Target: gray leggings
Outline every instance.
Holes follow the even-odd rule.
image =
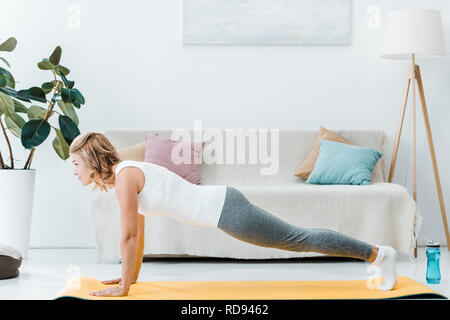
[[[226,186],[226,195],[224,204],[218,224],[218,228],[237,239],[259,246],[299,252],[308,252],[312,251],[328,255],[356,258],[368,261],[372,251],[372,246],[367,243],[338,232],[328,229],[322,229],[304,228],[292,225],[286,222],[263,209],[256,206],[249,202],[247,198],[237,189],[230,186]]]

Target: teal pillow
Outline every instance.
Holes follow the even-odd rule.
[[[374,167],[376,163],[382,155],[382,153],[372,148],[364,147],[328,140],[320,140],[319,153],[314,168],[306,182],[310,184],[338,184],[361,185],[369,185],[371,181],[372,173]]]

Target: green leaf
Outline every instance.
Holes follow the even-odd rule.
[[[63,101],[67,103],[68,102],[73,103],[74,107],[80,108],[80,104],[84,104],[85,100],[83,96],[79,90],[74,88],[71,89],[63,88],[61,90],[61,97]]]
[[[5,121],[7,129],[15,136],[19,138],[21,138],[21,129],[12,121],[10,117],[5,115]]]
[[[27,112],[27,117],[28,115],[29,120],[36,119],[44,119],[47,110],[39,106],[34,105],[30,107]],[[54,114],[54,111],[52,111],[50,117]]]
[[[17,91],[15,97],[18,99],[23,100],[21,101],[31,102],[30,98],[29,91],[28,89],[24,89]]]
[[[0,44],[0,51],[6,51],[10,52],[14,50],[17,44],[17,40],[13,37],[11,37],[7,39],[7,40]]]
[[[7,129],[15,136],[18,138],[21,138],[21,129],[17,127],[13,121],[9,117],[5,115],[5,121]]]
[[[7,127],[16,137],[21,138],[21,132],[23,127],[25,123],[25,120],[19,115],[15,113],[11,113],[13,114],[5,115],[5,122]]]
[[[1,74],[0,75],[0,87],[4,87],[7,83],[7,80],[5,76]]]
[[[61,65],[59,65],[55,67],[54,70],[57,74],[60,74],[60,72],[66,76],[70,73],[70,70],[67,68]]]
[[[14,89],[10,87],[6,86],[4,87],[0,87],[0,91],[12,97],[17,97],[17,91]]]
[[[1,60],[10,68],[11,67],[8,61],[5,59],[1,57],[0,56],[0,60]]]
[[[9,117],[15,124],[18,128],[22,129],[24,124],[27,122],[21,117],[21,116],[14,112],[14,113],[8,115],[8,119]]]
[[[68,117],[64,115],[60,115],[59,118],[59,125],[64,138],[70,146],[70,145],[75,138],[79,135],[80,135],[80,132],[76,124]]]
[[[75,82],[73,81],[69,81],[61,71],[59,74],[61,77],[66,87],[70,89],[73,88]]]
[[[18,101],[14,99],[13,100],[15,108],[15,112],[22,113],[27,113],[28,110],[27,107],[26,107]]]
[[[49,61],[54,65],[58,65],[60,61],[61,55],[62,50],[60,46],[57,46],[54,50],[50,57],[49,56]]]
[[[0,92],[0,111],[4,114],[9,115],[14,113],[15,111],[14,102],[12,98],[2,92]]]
[[[54,86],[53,82],[46,82],[42,84],[41,87],[45,94],[47,94],[53,90]]]
[[[75,88],[73,88],[72,87],[71,92],[74,92],[76,97],[76,101],[77,101],[81,104],[85,104],[85,100],[83,96],[79,90]]]
[[[47,58],[43,58],[41,62],[38,63],[38,65],[39,69],[44,70],[51,70],[55,68],[55,64],[54,66]]]
[[[65,160],[70,157],[69,150],[69,146],[65,139],[64,138],[61,132],[61,130],[54,128],[56,135],[52,143],[54,149],[58,155],[61,159]]]
[[[22,129],[21,141],[23,146],[27,149],[30,149],[39,145],[47,138],[50,132],[51,126],[47,121],[40,119],[34,119],[25,123]]]
[[[6,85],[12,88],[15,88],[15,82],[14,78],[10,72],[5,69],[4,69],[0,67],[0,74],[6,77],[7,82]]]
[[[64,102],[69,102],[69,97],[70,89],[64,88],[62,88],[61,91],[61,97]]]
[[[32,87],[29,89],[30,95],[30,99],[37,101],[44,102],[44,103],[47,102],[45,93],[44,92],[40,87]]]
[[[47,102],[46,98],[45,93],[40,87],[31,87],[31,88],[17,91],[16,99],[17,98],[24,101],[31,102],[31,100],[33,100],[41,102]]]
[[[68,116],[76,125],[79,125],[79,119],[74,109],[72,104],[68,102],[66,103],[63,101],[62,100],[58,100],[57,103],[64,115]]]

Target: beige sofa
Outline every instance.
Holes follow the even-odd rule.
[[[391,183],[386,183],[386,164],[385,155],[388,142],[385,133],[380,130],[332,130],[337,134],[357,145],[370,147],[383,152],[383,156],[377,163],[373,171],[372,181],[371,185],[318,185],[306,184],[304,180],[293,175],[311,150],[319,130],[278,130],[276,134],[268,131],[268,140],[277,135],[279,143],[269,146],[268,153],[274,161],[279,153],[279,169],[273,174],[261,174],[261,170],[269,165],[255,164],[200,164],[201,184],[208,185],[224,184],[233,186],[245,194],[249,201],[292,224],[308,228],[329,228],[372,244],[389,245],[413,258],[415,243],[422,219],[415,202],[405,187]],[[197,227],[182,224],[165,216],[146,217],[146,230],[144,255],[150,257],[192,256],[237,258],[242,259],[264,259],[323,256],[315,252],[294,252],[271,248],[261,247],[234,239],[217,228]],[[95,226],[99,263],[120,263],[120,238],[119,209],[113,189],[107,193],[93,192],[91,212]],[[151,133],[170,138],[174,130],[166,129],[157,130],[111,129],[104,132],[116,148],[120,150],[141,143],[140,155],[143,161],[143,142],[145,133]],[[231,129],[218,131],[224,134],[232,132],[245,137],[248,132]],[[204,140],[207,147],[211,140]],[[246,142],[244,148],[249,149]]]

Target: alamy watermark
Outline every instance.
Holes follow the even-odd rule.
[[[194,130],[181,128],[173,130],[170,138],[173,140],[184,141],[175,146],[172,150],[171,159],[174,164],[199,164],[203,163],[210,164],[252,164],[266,166],[260,168],[261,175],[273,175],[278,173],[279,167],[279,154],[280,150],[279,135],[279,129],[227,129],[223,130],[212,128],[203,130],[201,121],[194,121]],[[193,156],[191,145],[193,143],[199,147],[193,151],[199,153],[199,156]],[[191,138],[191,130],[194,134]]]
[[[77,30],[81,28],[81,11],[80,6],[76,4],[72,4],[66,8],[67,17],[66,22],[66,27],[70,30]]]

